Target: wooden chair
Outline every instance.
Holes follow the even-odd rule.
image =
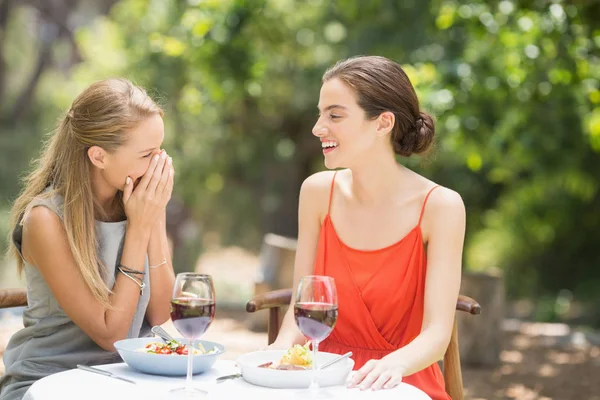
[[[0,309],[6,308],[26,306],[27,304],[27,297],[25,289],[0,289]]]
[[[255,297],[246,304],[246,311],[250,313],[265,309],[269,309],[268,331],[268,344],[273,343],[276,338],[279,331],[282,320],[280,308],[289,305],[292,293],[292,289],[280,289],[263,294]],[[464,400],[462,377],[458,340],[458,331],[456,319],[455,320],[450,342],[443,359],[443,370],[445,382],[445,390],[450,395],[453,400]],[[476,315],[480,313],[481,309],[480,305],[474,300],[466,296],[460,295],[457,301],[456,309],[460,311],[465,311],[472,315]]]

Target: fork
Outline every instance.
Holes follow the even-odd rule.
[[[169,333],[160,326],[156,326],[152,327],[151,331],[158,336],[162,338],[165,342],[172,341],[179,344]]]
[[[78,364],[77,367],[79,369],[90,372],[95,373],[109,377],[121,380],[132,384],[137,384],[134,381],[115,375],[111,372],[107,371],[97,368],[89,366]]]

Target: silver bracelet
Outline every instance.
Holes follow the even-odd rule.
[[[146,284],[141,280],[137,281],[139,280],[135,278],[128,273],[124,271],[120,268],[118,268],[119,272],[120,272],[138,285],[140,289],[140,296],[143,295],[143,291],[146,286]]]
[[[154,269],[166,264],[167,264],[167,259],[165,258],[162,262],[156,265],[150,266],[149,265],[149,269]]]

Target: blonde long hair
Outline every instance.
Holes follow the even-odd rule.
[[[127,140],[126,132],[136,127],[141,121],[155,114],[163,115],[163,111],[144,90],[125,79],[109,79],[94,83],[82,92],[74,101],[71,108],[59,122],[57,128],[45,145],[35,168],[24,180],[25,185],[24,189],[13,205],[10,222],[11,232],[23,223],[23,217],[30,209],[34,200],[50,198],[58,194],[63,197],[63,222],[72,254],[86,283],[95,297],[104,307],[109,308],[109,289],[103,281],[105,270],[98,256],[95,226],[95,217],[103,212],[97,205],[92,191],[91,172],[92,166],[86,151],[93,146],[98,146],[110,153],[114,151]],[[16,257],[19,275],[23,271],[24,263],[10,237],[9,255]]]

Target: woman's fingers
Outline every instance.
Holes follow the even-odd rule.
[[[124,204],[126,204],[131,196],[133,189],[133,183],[132,179],[128,176],[127,175],[125,186],[124,184],[123,193],[123,200]]]
[[[165,151],[160,153],[159,159],[151,175],[150,180],[146,189],[147,194],[154,198],[157,192],[157,188],[162,176],[165,163],[167,156]]]
[[[392,374],[388,371],[383,371],[372,384],[371,387],[372,390],[378,390],[385,386],[384,385],[388,383],[392,377]]]
[[[136,193],[141,192],[147,190],[148,186],[150,182],[157,165],[158,165],[159,159],[159,154],[157,154],[153,156],[149,166],[146,172],[139,183],[136,187]]]
[[[369,360],[364,366],[354,373],[354,374],[348,386],[350,388],[356,387],[359,383],[361,383],[366,376],[373,370],[376,364],[375,360]]]
[[[158,184],[156,191],[159,194],[163,194],[165,190],[168,183],[170,172],[172,168],[172,158],[168,156],[167,160],[164,165],[159,183]]]
[[[362,381],[359,386],[361,391],[362,390],[366,390],[370,388],[373,384],[379,377],[381,373],[381,371],[377,368],[376,368],[366,375]]]
[[[402,382],[403,376],[403,375],[398,373],[394,373],[389,381],[384,385],[384,389],[389,389],[393,388],[397,386]]]
[[[174,182],[174,171],[173,167],[171,167],[169,173],[169,175],[165,191],[167,203],[170,199],[172,194]]]

